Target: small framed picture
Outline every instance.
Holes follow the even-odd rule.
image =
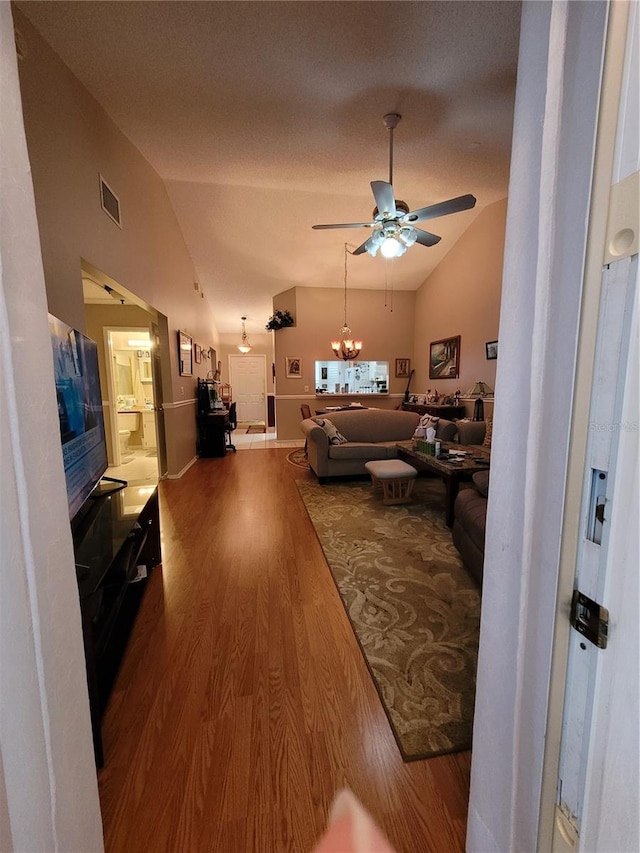
[[[193,346],[194,348],[194,359],[197,364],[201,363],[202,359],[202,353],[201,346],[195,342]]]
[[[299,357],[285,357],[286,375],[287,378],[302,378],[302,359]]]
[[[192,337],[184,331],[178,330],[178,343],[179,351],[178,356],[179,374],[183,376],[191,376],[193,372],[192,343]]]
[[[395,378],[408,378],[410,371],[410,359],[402,358],[397,358],[395,361]]]
[[[496,340],[494,341],[488,342],[485,344],[486,352],[486,359],[489,360],[497,359],[498,353],[498,341]]]

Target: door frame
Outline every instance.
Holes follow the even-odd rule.
[[[593,187],[588,226],[588,239],[571,424],[571,440],[566,479],[566,490],[557,595],[541,797],[538,849],[551,850],[571,849],[570,843],[580,844],[580,836],[568,840],[573,827],[556,808],[562,747],[566,732],[567,691],[571,689],[570,651],[571,629],[567,607],[572,597],[579,558],[580,524],[576,521],[582,518],[585,471],[589,466],[588,445],[592,394],[597,375],[595,362],[603,275],[603,250],[607,244],[607,230],[616,145],[619,129],[619,107],[624,75],[629,7],[627,3],[611,3],[609,9],[597,131]],[[583,733],[583,751],[588,752],[591,733],[587,725]],[[617,462],[611,458],[609,474],[613,477]]]
[[[607,31],[608,2],[579,4],[559,0],[553,3],[523,3],[500,319],[500,356],[497,368],[491,487],[488,506],[482,617],[479,652],[467,840],[468,850],[546,849],[542,825],[556,798],[541,790],[548,771],[550,733],[548,729],[554,626],[568,615],[565,601],[558,612],[557,586],[566,495],[567,464],[573,438],[569,433],[577,359],[577,333],[582,312],[586,242],[598,110],[603,107],[600,65]]]

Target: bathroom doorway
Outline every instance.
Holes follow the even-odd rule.
[[[117,283],[84,262],[82,270],[87,332],[97,343],[109,465],[106,475],[125,480],[131,485],[155,485],[166,470],[166,454],[164,428],[159,429],[158,420],[162,413],[162,376],[161,363],[166,347],[160,345],[162,316]]]
[[[106,356],[107,378],[111,390],[109,396],[116,404],[111,406],[112,421],[110,458],[114,459],[108,474],[137,484],[158,481],[158,461],[155,390],[153,380],[153,342],[149,327],[125,327],[104,327],[104,339]]]

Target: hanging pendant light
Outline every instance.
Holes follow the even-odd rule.
[[[241,318],[242,322],[242,331],[241,342],[238,346],[238,350],[243,354],[247,354],[252,350],[252,346],[248,340],[246,333],[245,327],[246,315]]]
[[[352,336],[352,332],[347,323],[347,256],[348,254],[347,245],[345,242],[344,247],[344,324],[340,331],[341,340],[337,341],[332,341],[331,346],[334,353],[337,357],[347,361],[357,358],[363,346],[362,341],[355,341]]]

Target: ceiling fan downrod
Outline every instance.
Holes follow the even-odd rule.
[[[384,122],[386,127],[390,134],[389,157],[389,184],[393,185],[393,132],[397,126],[402,117],[400,114],[394,113],[389,113],[384,116]]]

